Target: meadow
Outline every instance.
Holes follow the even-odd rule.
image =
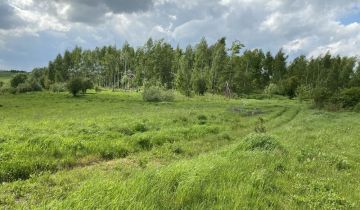
[[[15,73],[7,71],[1,71],[0,69],[0,82],[2,82],[6,83],[11,80],[11,79],[15,74]]]
[[[91,92],[83,96],[73,97],[66,93],[51,93],[45,92],[0,96],[0,183],[0,209],[195,209],[360,209],[360,203],[360,134],[360,113],[350,112],[328,112],[311,108],[311,102],[301,102],[280,97],[260,100],[252,99],[227,99],[222,96],[208,95],[189,98],[177,94],[174,102],[164,102],[152,103],[143,101],[141,93],[121,91],[117,92],[105,91],[99,93]]]

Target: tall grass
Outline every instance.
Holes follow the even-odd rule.
[[[350,112],[334,113],[308,109],[306,104],[282,99],[266,100],[243,99],[229,100],[216,96],[196,97],[189,99],[179,97],[172,103],[144,103],[139,93],[113,93],[104,91],[99,94],[91,94],[75,99],[65,94],[40,93],[9,97],[0,100],[0,122],[1,166],[6,175],[18,168],[17,178],[0,186],[0,207],[5,208],[101,209],[356,209],[360,208],[360,195],[358,179],[360,172],[359,138],[360,128],[359,114]],[[253,133],[260,116],[263,120],[264,133]],[[27,176],[22,175],[28,170]]]

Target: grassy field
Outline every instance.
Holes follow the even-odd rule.
[[[5,83],[9,82],[12,77],[13,77],[14,73],[6,71],[1,71],[0,69],[0,81],[4,82]]]
[[[105,91],[97,94],[93,93],[75,98],[67,94],[37,93],[0,96],[0,183],[0,208],[65,209],[273,209],[360,209],[360,203],[360,114],[349,112],[333,113],[309,109],[309,104],[285,99],[258,100],[250,99],[227,100],[219,96],[194,97],[190,99],[177,95],[175,102],[151,103],[143,102],[140,93]],[[260,134],[254,128],[267,131]],[[265,123],[259,121],[260,116]]]

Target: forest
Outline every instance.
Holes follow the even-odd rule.
[[[72,51],[67,50],[62,54],[57,55],[55,59],[49,62],[47,67],[34,69],[28,78],[23,78],[11,85],[14,88],[21,83],[19,92],[44,89],[62,89],[71,80],[80,78],[90,81],[94,86],[116,89],[136,89],[153,86],[180,91],[186,96],[201,95],[208,93],[225,95],[229,97],[234,97],[248,95],[255,93],[261,93],[271,97],[274,94],[286,96],[290,98],[313,99],[316,106],[321,107],[331,104],[330,108],[335,109],[353,107],[359,102],[360,72],[360,66],[356,57],[335,56],[328,53],[315,57],[308,58],[303,55],[290,60],[281,48],[274,56],[271,52],[264,52],[260,49],[245,49],[244,45],[238,41],[228,44],[223,36],[214,45],[209,45],[204,37],[194,46],[188,45],[185,50],[178,47],[174,48],[164,40],[154,40],[150,38],[143,47],[135,48],[125,42],[121,49],[114,46],[106,46],[92,50],[83,50],[79,47],[75,47]],[[13,88],[11,92],[16,92]]]

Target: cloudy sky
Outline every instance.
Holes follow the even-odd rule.
[[[35,67],[47,65],[48,61],[66,49],[71,49],[77,45],[87,49],[110,44],[120,46],[126,40],[134,46],[142,46],[150,36],[156,39],[163,38],[174,45],[178,44],[183,47],[188,44],[195,44],[202,37],[206,37],[209,43],[213,43],[219,38],[223,36],[227,37],[227,41],[239,40],[249,48],[260,48],[275,52],[281,47],[291,56],[302,54],[309,56],[315,56],[330,51],[335,54],[355,56],[360,56],[360,0],[211,0],[41,0],[0,0],[0,69],[19,69],[30,70]]]

